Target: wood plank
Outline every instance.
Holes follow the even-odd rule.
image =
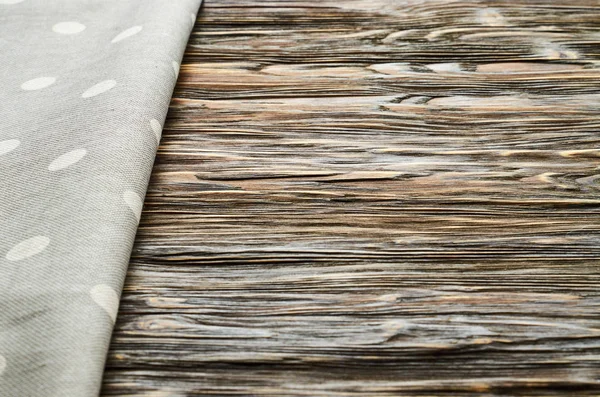
[[[102,395],[111,396],[251,395],[256,396],[417,396],[598,395],[600,391],[600,270],[599,125],[600,3],[594,0],[519,1],[373,0],[275,1],[225,0],[206,3],[188,46],[148,192],[108,361]]]

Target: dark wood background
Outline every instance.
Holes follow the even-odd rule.
[[[189,43],[151,181],[107,365],[103,390],[104,396],[423,396],[600,395],[600,173],[600,2],[580,0],[543,1],[355,0],[207,0]]]

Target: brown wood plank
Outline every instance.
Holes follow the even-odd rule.
[[[372,0],[274,1],[224,0],[206,2],[190,41],[157,158],[123,296],[104,381],[103,396],[251,395],[256,396],[411,396],[456,395],[499,396],[598,395],[600,391],[600,201],[599,192],[600,140],[600,2],[589,0],[524,1]]]

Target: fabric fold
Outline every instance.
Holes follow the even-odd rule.
[[[0,248],[0,396],[91,396],[99,393],[106,354],[117,313],[120,295],[157,147],[181,60],[200,5],[200,0],[85,0],[0,0],[0,48],[3,59],[0,74]]]

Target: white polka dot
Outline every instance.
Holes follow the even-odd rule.
[[[2,155],[10,152],[15,149],[20,145],[20,141],[17,139],[12,139],[8,140],[0,141],[0,155]]]
[[[122,32],[112,39],[111,43],[115,43],[134,35],[138,33],[142,30],[142,26],[134,26]]]
[[[151,119],[149,123],[156,137],[157,141],[160,141],[161,135],[162,127],[159,121],[155,119]],[[1,155],[1,151],[0,153]]]
[[[179,63],[175,61],[172,61],[172,67],[175,73],[176,78],[177,77],[179,73],[180,67]]]
[[[55,171],[63,169],[68,167],[76,163],[82,159],[88,152],[84,149],[77,149],[66,153],[60,156],[50,163],[48,167],[48,171]]]
[[[123,198],[128,207],[130,208],[138,222],[140,221],[143,204],[142,200],[138,194],[132,191],[124,191]]]
[[[75,34],[79,33],[85,30],[86,26],[78,22],[72,21],[67,22],[62,22],[55,24],[52,28],[53,31],[60,34],[67,34],[65,35]]]
[[[6,360],[4,356],[0,355],[0,375],[2,375],[2,374],[6,368],[7,364]]]
[[[115,87],[117,83],[116,82],[115,80],[105,80],[91,87],[82,94],[82,98],[86,98],[93,97],[100,94],[105,92]]]
[[[0,0],[0,4],[5,4],[10,5],[19,3],[25,1],[23,0]]]
[[[119,297],[116,291],[109,286],[104,284],[100,284],[95,286],[90,290],[90,294],[94,302],[107,312],[113,322],[115,321],[117,316],[119,304]]]
[[[49,237],[42,236],[35,236],[19,243],[9,250],[6,255],[6,259],[10,261],[16,261],[28,258],[39,253],[45,249],[49,245],[50,241]]]
[[[40,77],[25,82],[21,85],[21,89],[29,91],[42,89],[48,87],[56,82],[56,77]]]

